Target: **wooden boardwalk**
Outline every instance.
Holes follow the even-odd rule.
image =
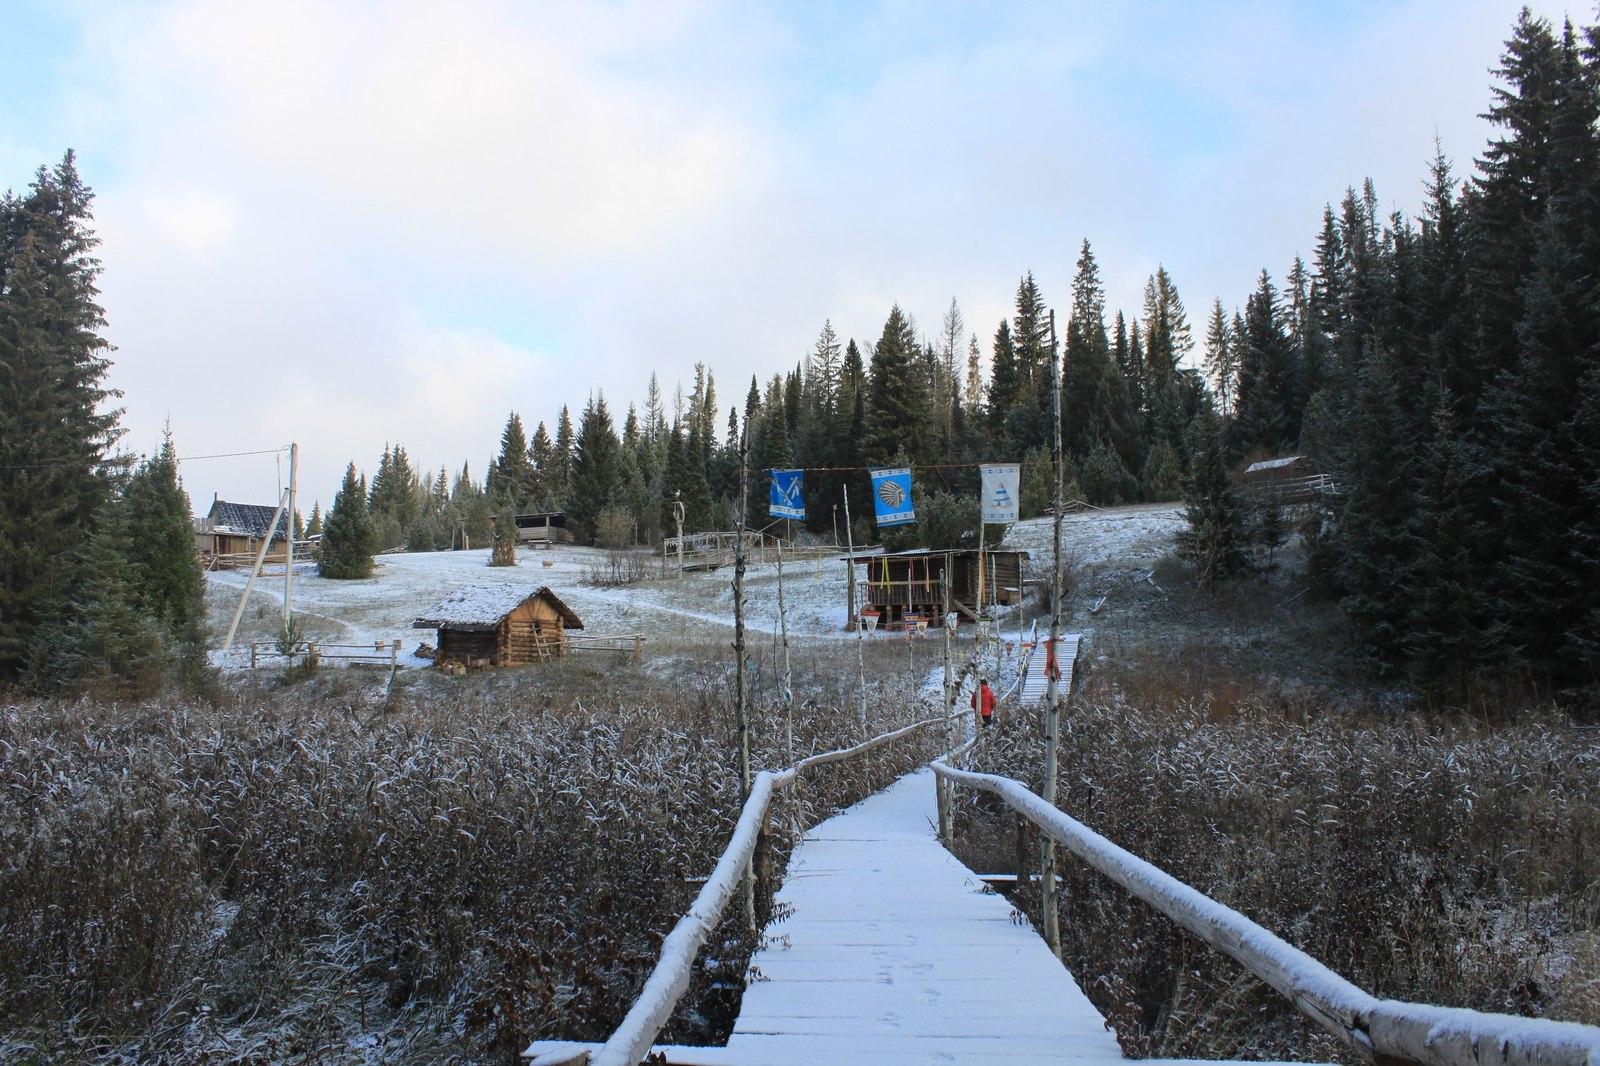
[[[937,841],[934,775],[924,768],[809,831],[795,851],[777,901],[790,915],[767,928],[768,945],[755,955],[738,1022],[726,1048],[659,1046],[669,1062],[712,1066],[954,1066],[958,1064],[1105,1063],[1122,1060],[1118,1045],[1101,1017],[1037,934]],[[530,1051],[554,1051],[561,1042],[538,1042]]]
[[[751,959],[755,974],[722,1062],[778,1066],[857,1063],[898,1064],[1056,1063],[1121,1060],[1118,1044],[1100,1016],[1035,931],[1015,918],[1011,906],[950,855],[937,840],[934,776],[924,769],[814,828],[796,851],[777,901],[793,908],[793,916],[768,928],[769,945]]]
[[[1042,702],[1047,692],[1048,678],[1047,674],[1048,636],[1039,636],[1030,653],[1027,675],[1020,694],[1022,702]],[[1081,638],[1080,634],[1061,634],[1058,658],[1060,673],[1059,690],[1064,701],[1071,690],[1073,669],[1077,658]]]

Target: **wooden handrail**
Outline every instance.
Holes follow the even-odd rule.
[[[690,908],[664,940],[657,963],[627,1014],[608,1040],[591,1054],[587,1048],[566,1048],[531,1058],[527,1066],[634,1066],[645,1058],[689,983],[694,960],[718,924],[752,858],[760,833],[765,827],[774,790],[793,785],[801,771],[863,754],[892,740],[946,720],[943,716],[923,719],[848,748],[808,756],[785,770],[758,772],[727,847]]]
[[[1241,965],[1291,1000],[1298,1009],[1368,1060],[1378,1063],[1410,1062],[1430,1066],[1600,1066],[1600,1028],[1581,1024],[1377,999],[1247,917],[1217,902],[1089,829],[1012,779],[950,767],[947,755],[931,763],[939,778],[992,793],[1098,871]]]

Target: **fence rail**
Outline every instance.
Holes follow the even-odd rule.
[[[1578,1024],[1378,999],[1236,911],[1222,905],[1089,829],[1012,779],[957,769],[945,757],[931,765],[941,780],[986,791],[996,795],[1053,840],[1205,942],[1235,960],[1292,1001],[1297,1008],[1366,1059],[1380,1064],[1406,1062],[1435,1066],[1600,1066],[1600,1028]]]
[[[642,634],[626,634],[611,636],[578,637],[568,636],[564,638],[567,649],[575,651],[619,651],[630,652],[636,661],[642,659],[642,646],[647,638]]]
[[[787,769],[757,773],[728,845],[691,907],[664,940],[659,959],[630,1010],[608,1040],[591,1054],[588,1049],[564,1049],[530,1059],[528,1066],[632,1066],[644,1060],[690,982],[694,960],[722,918],[740,880],[751,863],[761,834],[766,830],[773,796],[778,789],[793,786],[803,770],[855,757],[928,726],[946,724],[946,717],[942,715],[923,719],[850,747],[805,757]]]
[[[250,646],[252,671],[258,668],[259,659],[266,657],[276,657],[292,661],[297,656],[324,659],[339,659],[362,662],[388,663],[392,668],[397,665],[398,655],[402,642],[397,639],[391,642],[376,641],[370,644],[332,644],[309,641],[287,653],[281,650],[277,641],[251,641]]]

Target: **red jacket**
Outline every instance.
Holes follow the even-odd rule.
[[[983,718],[991,718],[996,702],[996,698],[990,687],[984,683],[973,694],[971,700],[971,706],[978,711]]]

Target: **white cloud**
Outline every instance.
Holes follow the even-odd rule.
[[[105,296],[132,445],[153,448],[168,412],[184,453],[302,443],[310,495],[329,500],[347,458],[371,470],[385,441],[403,441],[419,465],[482,468],[513,408],[532,426],[603,388],[619,420],[654,369],[668,392],[702,360],[716,372],[722,404],[741,402],[749,380],[794,367],[829,317],[842,337],[873,341],[896,300],[931,334],[953,294],[985,349],[1025,270],[1063,312],[1081,239],[1092,240],[1113,311],[1137,312],[1145,277],[1164,262],[1197,323],[1215,296],[1238,307],[1264,266],[1281,279],[1295,253],[1310,254],[1323,203],[1371,174],[1386,205],[1415,208],[1436,129],[1463,175],[1482,146],[1489,76],[1518,4],[1421,0],[1348,9],[1140,4],[1079,10],[1053,2],[992,9],[892,2],[870,7],[656,2],[569,5],[310,2],[246,5],[177,1],[81,8],[85,40],[57,126],[26,141],[78,146],[98,190]],[[266,500],[277,476],[271,458],[187,470],[191,492]]]

